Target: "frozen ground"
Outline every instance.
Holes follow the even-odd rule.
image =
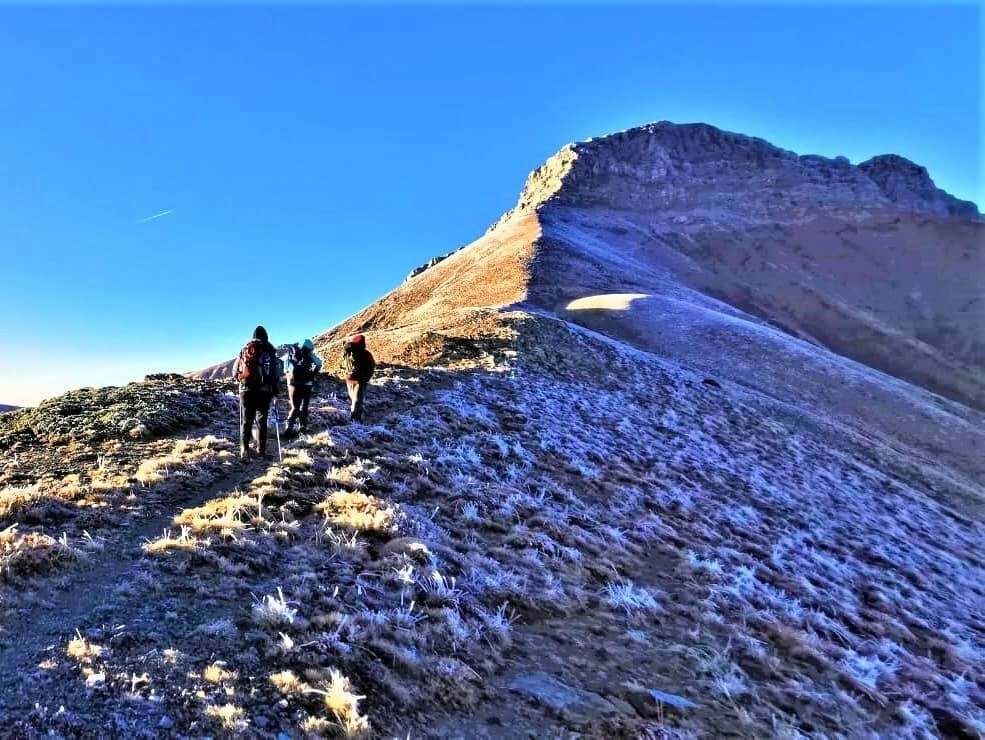
[[[19,485],[3,491],[5,538],[2,721],[15,734],[105,731],[124,735],[247,733],[509,736],[687,736],[691,734],[899,736],[974,735],[985,728],[985,570],[982,522],[947,503],[983,495],[961,477],[836,424],[669,364],[582,330],[534,318],[526,340],[558,349],[541,359],[519,348],[517,361],[467,370],[387,368],[372,389],[369,423],[344,425],[340,389],[327,384],[315,407],[316,433],[293,442],[282,462],[244,469],[232,460],[233,409],[195,431],[149,441],[145,458],[113,461],[114,439],[63,480],[28,484],[33,457],[29,445],[16,451]],[[35,512],[63,496],[75,502],[46,524]],[[618,381],[598,383],[598,366],[608,366]],[[91,528],[90,510],[106,518]]]

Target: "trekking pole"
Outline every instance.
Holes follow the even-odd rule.
[[[239,398],[239,410],[240,414],[239,421],[239,428],[240,450],[242,453],[244,441],[243,436],[243,428],[244,412],[242,398]]]
[[[274,422],[276,439],[277,439],[278,452],[279,462],[282,462],[282,452],[279,434],[279,417],[276,396],[273,400],[273,413],[272,417]]]

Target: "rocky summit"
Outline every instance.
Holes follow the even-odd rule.
[[[283,443],[283,455],[244,464],[236,460],[238,411],[227,365],[113,389],[85,389],[0,417],[0,722],[7,735],[568,737],[978,737],[985,733],[985,431],[981,292],[984,222],[976,207],[937,190],[925,169],[895,155],[859,163],[785,151],[761,140],[708,127],[663,122],[565,147],[531,174],[516,206],[477,241],[418,268],[399,287],[315,341],[330,369],[346,336],[362,332],[381,364],[367,394],[366,422],[348,424],[342,381],[322,377],[312,404],[312,432]]]

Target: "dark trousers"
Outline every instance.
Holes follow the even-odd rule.
[[[308,425],[309,407],[313,389],[311,385],[289,385],[290,413],[286,423],[289,429],[295,422],[299,422],[301,430],[306,430]]]
[[[351,401],[351,418],[355,420],[361,420],[363,415],[363,410],[365,391],[367,383],[360,381],[350,379],[346,381],[348,393]]]
[[[240,390],[240,400],[242,412],[241,439],[241,445],[244,450],[248,448],[252,439],[252,429],[255,418],[259,427],[257,450],[261,455],[266,453],[268,415],[273,393],[268,391]]]

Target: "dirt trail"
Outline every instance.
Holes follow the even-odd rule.
[[[68,587],[48,594],[41,602],[20,611],[16,620],[7,626],[0,652],[0,716],[33,707],[41,698],[51,703],[53,686],[48,685],[39,665],[52,650],[64,651],[66,643],[78,628],[84,635],[87,629],[130,624],[146,608],[149,600],[144,598],[148,584],[141,579],[147,565],[141,545],[173,525],[172,520],[182,509],[199,505],[213,497],[246,485],[263,470],[263,462],[254,462],[245,466],[231,459],[219,469],[216,477],[204,485],[192,484],[182,489],[168,501],[151,506],[150,511],[125,520],[119,529],[110,532],[101,549],[94,552],[67,574]],[[69,686],[57,686],[67,700],[70,694],[82,694],[82,681]],[[130,586],[122,602],[119,593],[123,583]]]
[[[184,612],[188,605],[175,599],[161,599],[160,584],[153,580],[161,576],[143,550],[143,545],[167,529],[176,530],[173,520],[180,513],[237,490],[247,490],[252,481],[265,473],[270,463],[256,460],[245,466],[236,457],[218,461],[208,482],[189,481],[161,500],[150,498],[114,529],[101,530],[102,545],[63,574],[63,589],[51,582],[41,585],[41,599],[19,610],[16,617],[3,627],[0,644],[0,723],[36,709],[38,705],[50,707],[64,706],[74,718],[95,723],[106,717],[103,697],[87,688],[83,679],[69,682],[52,677],[41,665],[48,658],[64,658],[67,642],[78,632],[110,650],[125,641],[133,641],[133,633],[180,640],[188,630]],[[229,616],[229,606],[204,600],[193,605],[198,622],[213,612],[216,618]],[[233,439],[237,431],[223,424],[185,433],[172,441],[219,433]],[[379,415],[407,412],[412,402],[395,403],[379,399],[375,411]],[[342,407],[344,394],[327,387],[314,402]],[[284,453],[292,447],[290,440],[280,438]],[[447,387],[452,381],[443,378],[434,385]],[[281,402],[281,418],[287,414]],[[271,433],[270,447],[276,445]]]

